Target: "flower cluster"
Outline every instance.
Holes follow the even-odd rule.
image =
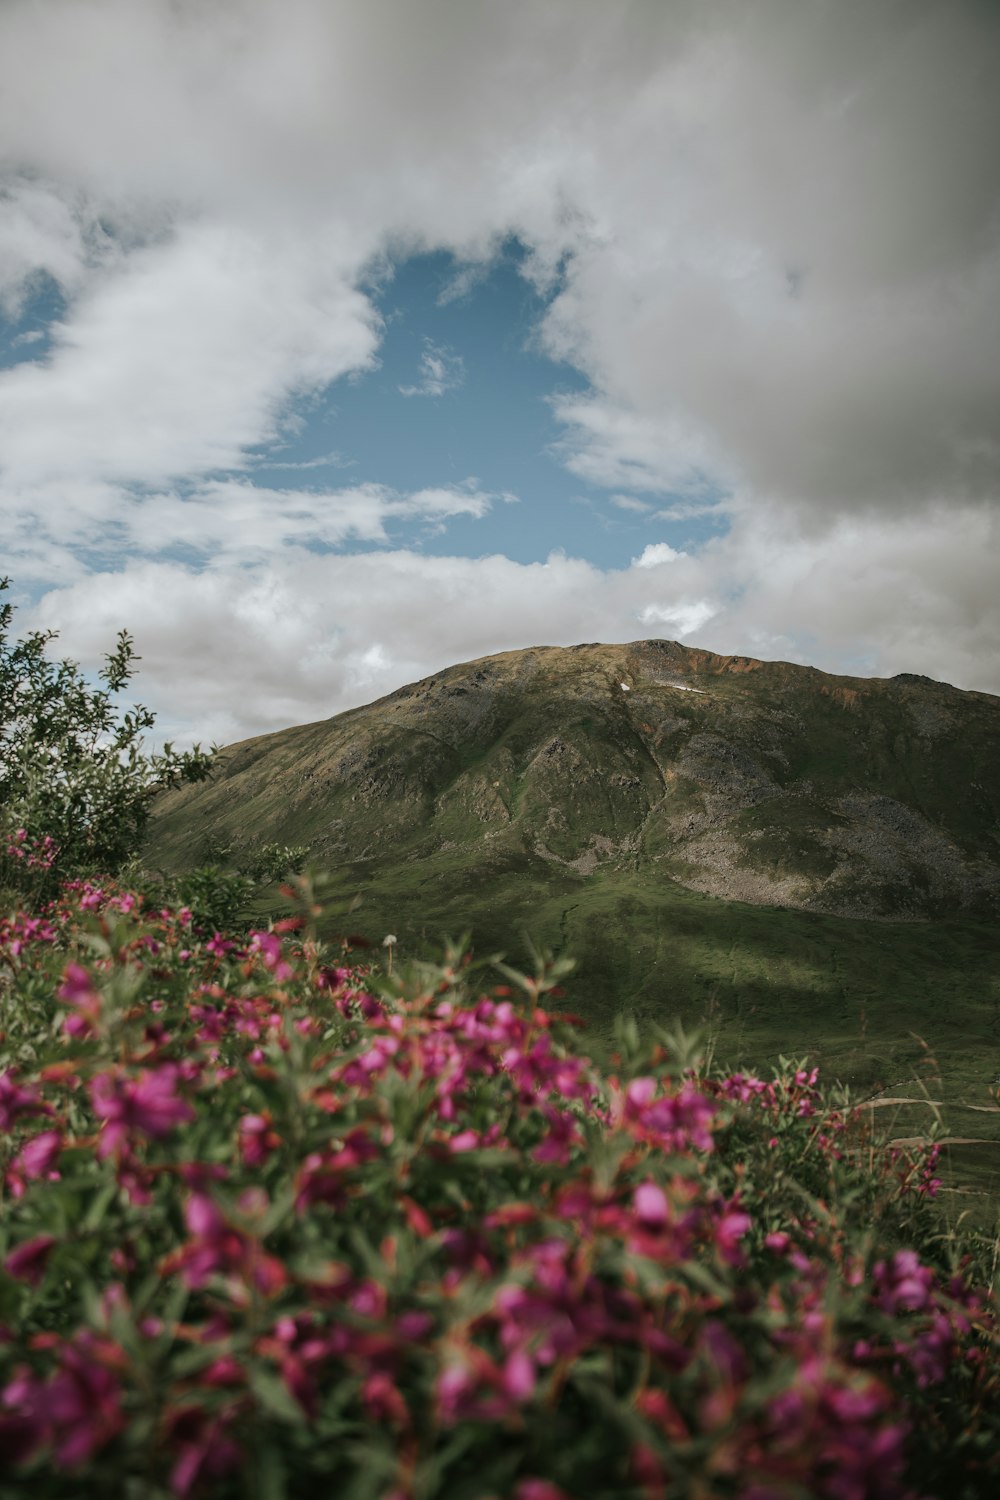
[[[30,871],[50,871],[59,857],[59,848],[50,835],[40,837],[29,837],[28,832],[23,826],[4,836],[2,854]]]
[[[993,1305],[963,1272],[899,1237],[914,1207],[929,1214],[927,1156],[862,1169],[844,1113],[827,1108],[814,1073],[793,1069],[773,1080],[703,1076],[660,1046],[605,1077],[579,1050],[571,1025],[540,1005],[537,985],[480,992],[461,965],[380,979],[339,964],[292,922],[241,937],[196,933],[188,910],[152,909],[133,893],[79,882],[42,918],[11,917],[0,928],[7,1057],[0,1065],[0,1264],[0,1470],[41,1498],[87,1491],[221,1497],[349,1492],[373,1500],[501,1496],[530,1500],[717,1495],[749,1500],[907,1500],[945,1492],[939,1474],[961,1472],[963,1494],[987,1496],[999,1482],[1000,1390]]]

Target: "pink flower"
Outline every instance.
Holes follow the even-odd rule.
[[[170,1449],[178,1455],[169,1479],[171,1492],[184,1500],[201,1482],[224,1478],[238,1467],[242,1459],[241,1448],[228,1434],[229,1417],[225,1415],[213,1417],[201,1407],[188,1407],[174,1414],[170,1431]]]
[[[687,1081],[678,1092],[655,1097],[656,1081],[649,1077],[632,1080],[626,1091],[624,1106],[624,1120],[634,1133],[669,1152],[684,1152],[692,1149],[711,1152],[714,1145],[711,1128],[716,1109],[714,1102]]]
[[[11,1069],[0,1074],[0,1130],[9,1131],[18,1117],[23,1115],[52,1113],[42,1101],[36,1089],[22,1088],[15,1081],[15,1075]]]
[[[288,1275],[281,1261],[265,1252],[257,1240],[229,1224],[211,1197],[201,1189],[189,1195],[185,1208],[185,1219],[191,1238],[161,1263],[162,1274],[181,1274],[188,1286],[198,1289],[217,1275],[230,1280],[230,1294],[243,1301],[249,1295],[274,1296],[286,1286]]]
[[[657,1080],[652,1077],[640,1077],[632,1080],[627,1086],[625,1094],[627,1114],[639,1117],[652,1101],[656,1094],[658,1086]]]
[[[714,1227],[714,1239],[721,1259],[729,1265],[740,1266],[745,1264],[745,1257],[740,1247],[739,1242],[752,1226],[752,1218],[734,1203],[725,1206],[721,1216]]]
[[[282,958],[281,940],[274,932],[255,931],[250,934],[250,954],[256,953],[264,964],[273,974],[276,980],[281,982],[291,977],[293,972],[291,965]]]
[[[901,1311],[918,1311],[927,1308],[932,1300],[933,1272],[921,1264],[918,1254],[911,1250],[898,1251],[889,1263],[880,1260],[873,1269],[873,1278],[877,1293],[876,1302],[886,1313],[895,1314]]]
[[[91,1336],[81,1335],[78,1347],[69,1346],[63,1353],[61,1367],[47,1388],[47,1404],[56,1446],[55,1455],[57,1463],[66,1468],[74,1468],[82,1464],[124,1426],[125,1417],[120,1405],[121,1385],[117,1373],[106,1367],[107,1361],[116,1364],[124,1362],[115,1346]]]
[[[55,1462],[63,1469],[76,1469],[125,1426],[120,1400],[121,1388],[118,1372],[124,1364],[124,1355],[115,1343],[92,1334],[79,1334],[74,1343],[62,1347],[57,1371],[46,1384],[22,1370],[3,1388],[3,1406],[15,1415],[0,1419],[0,1443],[4,1443],[4,1456],[18,1463],[45,1443],[55,1444]]]
[[[87,882],[84,886],[79,902],[80,909],[84,911],[98,910],[102,905],[105,899],[105,894],[102,889]]]
[[[63,1028],[69,1036],[80,1038],[90,1035],[98,1028],[101,1017],[103,1000],[91,974],[79,964],[71,963],[66,966],[62,985],[57,993],[59,999],[65,1004],[73,1007],[75,1012],[64,1021]]]
[[[37,1287],[41,1283],[52,1251],[57,1242],[55,1236],[44,1234],[23,1242],[7,1255],[4,1261],[4,1269],[14,1278],[26,1281],[30,1286]]]
[[[275,1149],[281,1144],[281,1139],[271,1128],[270,1116],[264,1115],[246,1115],[239,1120],[238,1133],[239,1150],[243,1160],[249,1166],[259,1166],[266,1162]]]
[[[154,1070],[143,1070],[136,1079],[127,1079],[115,1070],[98,1074],[90,1084],[91,1102],[96,1115],[105,1122],[97,1149],[99,1157],[105,1158],[126,1141],[131,1130],[159,1140],[175,1126],[195,1119],[195,1112],[189,1103],[176,1095],[175,1088],[181,1071],[176,1065],[169,1064]]]
[[[27,1180],[48,1177],[62,1149],[62,1136],[59,1130],[49,1130],[41,1133],[24,1145],[13,1164]]]
[[[16,1465],[26,1461],[48,1441],[49,1431],[45,1386],[26,1367],[21,1366],[0,1393],[0,1401],[7,1415],[0,1416],[0,1453],[8,1465]]]
[[[475,1150],[479,1145],[479,1136],[475,1130],[467,1129],[448,1139],[448,1150],[453,1154],[461,1154]]]
[[[633,1211],[644,1229],[659,1230],[665,1227],[669,1221],[670,1213],[668,1201],[661,1188],[649,1181],[638,1186],[633,1198]]]
[[[53,1169],[62,1147],[62,1137],[59,1131],[54,1130],[41,1133],[30,1140],[13,1160],[4,1180],[12,1196],[16,1199],[23,1198],[28,1181],[45,1177],[48,1181],[58,1181],[60,1174]]]
[[[405,1400],[391,1376],[386,1371],[373,1371],[366,1379],[362,1388],[362,1399],[367,1414],[372,1421],[390,1423],[397,1426],[409,1426],[410,1414]]]
[[[581,1140],[579,1121],[567,1111],[559,1109],[544,1102],[540,1107],[549,1125],[548,1132],[539,1145],[532,1153],[532,1158],[539,1162],[554,1162],[564,1166],[568,1161],[571,1147]]]
[[[233,941],[224,939],[221,933],[215,932],[212,938],[204,944],[205,951],[217,957],[224,957],[235,949],[236,945]]]
[[[505,1393],[515,1402],[522,1403],[530,1399],[535,1389],[537,1377],[534,1365],[528,1354],[523,1350],[518,1349],[513,1351],[506,1359],[502,1372],[502,1383]]]

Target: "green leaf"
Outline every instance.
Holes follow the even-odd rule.
[[[91,1233],[99,1228],[104,1219],[107,1212],[118,1196],[120,1191],[116,1182],[112,1181],[107,1183],[101,1188],[92,1202],[80,1226],[83,1233]]]
[[[249,1373],[249,1385],[252,1392],[266,1412],[275,1417],[298,1426],[304,1425],[307,1419],[301,1407],[288,1390],[281,1378],[257,1366],[251,1365]]]
[[[286,1500],[287,1492],[287,1471],[280,1451],[270,1443],[257,1448],[253,1456],[253,1467],[249,1479],[254,1500]]]

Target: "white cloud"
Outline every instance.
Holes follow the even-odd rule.
[[[642,625],[652,627],[666,626],[681,642],[696,633],[718,612],[717,607],[706,600],[683,600],[668,605],[654,604],[647,605],[641,610],[639,618]]]
[[[223,742],[297,722],[326,718],[463,659],[526,646],[666,636],[718,651],[813,662],[822,668],[880,675],[913,671],[1000,693],[1000,600],[993,575],[1000,528],[977,507],[928,517],[901,543],[894,527],[876,518],[844,522],[832,535],[787,537],[786,519],[776,510],[708,546],[699,557],[681,555],[668,567],[608,569],[555,553],[543,564],[521,564],[504,557],[431,557],[405,550],[321,556],[293,547],[242,566],[216,563],[200,569],[177,562],[138,561],[54,588],[20,624],[62,629],[61,649],[93,663],[127,625],[143,658],[136,691],[160,713],[159,732]]]
[[[902,7],[893,0],[634,0],[610,7],[604,0],[423,0],[226,0],[8,0],[0,10],[0,126],[10,191],[0,206],[0,298],[14,310],[35,277],[51,275],[69,301],[49,353],[0,373],[0,494],[6,559],[55,585],[44,610],[88,641],[87,617],[149,634],[146,670],[172,719],[246,729],[324,713],[459,656],[547,639],[623,639],[655,624],[722,649],[814,657],[819,665],[922,671],[997,690],[997,501],[1000,496],[1000,97],[990,64],[1000,48],[1000,8],[965,0]],[[364,277],[394,254],[445,247],[458,255],[457,296],[512,233],[527,247],[526,274],[555,291],[540,340],[590,378],[590,393],[554,397],[564,464],[639,518],[726,517],[731,529],[696,555],[615,572],[556,557],[545,568],[394,552],[347,559],[309,556],[308,547],[392,542],[392,519],[481,515],[493,498],[474,485],[395,493],[367,481],[315,494],[219,481],[219,470],[251,470],[256,447],[279,437],[293,401],[375,361],[380,330]],[[411,391],[439,395],[459,374],[449,350],[426,348]],[[157,556],[181,536],[210,564],[199,570]]]
[[[673,563],[687,555],[676,550],[665,543],[661,542],[647,545],[639,558],[633,560],[633,566],[644,569],[656,568],[664,564]]]
[[[0,311],[15,315],[19,312],[29,286],[45,274],[66,288],[75,286],[81,278],[86,254],[83,229],[70,204],[48,185],[15,174],[5,185],[0,181]]]
[[[652,507],[649,502],[640,500],[632,496],[621,494],[614,494],[609,497],[611,505],[620,510],[637,514],[645,514],[651,511]]]
[[[44,361],[20,364],[0,374],[0,464],[7,483],[44,483],[76,476],[150,484],[242,465],[246,448],[274,437],[289,398],[370,364],[376,345],[376,319],[368,300],[354,289],[333,247],[320,236],[306,243],[289,234],[269,241],[232,228],[204,223],[181,227],[165,242],[134,250],[116,276],[97,280],[54,332],[54,349]]]
[[[709,489],[729,480],[720,451],[709,435],[679,416],[642,415],[599,396],[555,396],[551,402],[555,416],[567,429],[566,436],[554,447],[569,469],[588,482],[611,489],[621,487],[658,494],[670,491],[686,492],[690,496],[705,495],[707,504]]]
[[[473,481],[403,492],[372,482],[330,490],[277,489],[229,478],[205,481],[185,491],[132,491],[110,484],[60,483],[9,492],[5,556],[9,567],[16,567],[19,581],[76,575],[76,560],[85,555],[91,566],[103,567],[108,554],[154,557],[173,552],[240,566],[256,559],[278,557],[291,548],[330,549],[346,543],[392,544],[394,523],[418,522],[429,536],[439,534],[448,520],[461,515],[481,519],[498,499],[508,503],[516,497],[485,491]]]
[[[399,385],[398,390],[405,397],[423,396],[437,397],[462,385],[465,378],[464,362],[461,356],[429,339],[424,339],[424,347],[419,364],[417,384]]]
[[[165,287],[163,320],[125,300],[147,320],[144,341],[204,363],[211,374],[241,370],[231,325],[236,303],[257,302],[242,349],[269,356],[228,412],[213,379],[218,438],[201,428],[169,461],[210,464],[244,446],[249,429],[268,430],[289,390],[344,367],[328,348],[301,347],[301,308],[315,308],[325,236],[336,226],[334,258],[348,276],[387,250],[452,246],[470,274],[506,234],[519,233],[542,281],[563,263],[569,272],[545,326],[549,346],[592,376],[595,396],[562,400],[566,462],[588,481],[638,493],[740,483],[825,518],[832,511],[995,494],[1000,474],[1000,246],[998,235],[1000,100],[985,62],[1000,44],[1000,11],[968,0],[904,9],[887,0],[810,0],[789,13],[778,0],[635,1],[619,8],[588,0],[463,5],[352,1],[242,0],[210,8],[149,0],[11,0],[0,15],[0,133],[8,153],[64,196],[18,207],[14,282],[32,258],[79,283],[81,252],[66,203],[159,208],[180,226],[179,255],[201,219],[244,241],[232,300],[220,284],[217,247],[195,247],[208,260],[185,299],[205,316],[198,337],[166,338],[177,304]],[[48,411],[74,427],[64,389],[94,375],[109,402],[123,387],[104,367],[112,350],[83,309],[78,336],[91,354],[52,367]],[[154,440],[133,455],[119,437],[113,456],[137,465],[168,462],[154,429],[190,415],[179,395],[135,371]],[[274,258],[279,310],[300,328],[282,351],[266,314]],[[407,387],[431,393],[448,380],[447,368]],[[274,225],[305,249],[295,266]],[[40,409],[37,379],[14,402]],[[345,366],[371,355],[353,342]],[[102,461],[77,435],[72,450]]]
[[[289,546],[333,547],[346,541],[389,542],[386,526],[396,519],[425,521],[437,526],[442,519],[458,515],[484,516],[495,497],[468,484],[402,493],[378,484],[365,484],[334,491],[276,490],[232,480],[207,482],[191,495],[156,495],[132,505],[126,516],[133,549],[154,555],[178,544],[214,556],[224,555],[234,560],[255,555],[272,556]]]

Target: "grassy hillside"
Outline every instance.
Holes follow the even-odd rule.
[[[947,1082],[950,1098],[985,1097],[1000,1068],[1000,947],[993,925],[974,921],[872,922],[727,902],[671,884],[649,892],[640,873],[596,874],[571,882],[562,872],[498,871],[492,886],[473,882],[457,897],[461,870],[401,863],[370,881],[361,867],[334,872],[329,931],[361,931],[377,944],[388,931],[396,934],[400,959],[432,952],[444,934],[471,932],[478,956],[501,952],[518,965],[530,961],[528,942],[576,957],[580,971],[568,982],[568,1005],[585,1018],[592,1033],[607,1042],[617,1013],[630,1011],[640,1023],[680,1020],[687,1026],[708,1027],[720,1054],[733,1064],[766,1064],[780,1055],[809,1054],[823,1063],[825,1073],[866,1091],[932,1073],[928,1048]],[[361,906],[351,913],[351,899],[361,895]]]
[[[1000,902],[1000,700],[909,677],[889,681],[831,677],[808,668],[689,650],[668,641],[513,652],[450,669],[363,709],[230,747],[213,783],[169,794],[155,810],[149,860],[175,870],[272,840],[307,845],[315,862],[335,873],[332,925],[398,936],[400,956],[427,951],[447,933],[471,931],[477,951],[525,958],[520,933],[581,960],[570,1001],[603,1037],[622,1007],[642,1018],[710,1024],[726,1057],[757,1062],[784,1053],[815,1051],[834,1075],[871,1089],[912,1076],[925,1059],[921,1035],[962,1098],[984,1091],[1000,1068],[1000,996],[994,918]],[[358,893],[364,905],[348,922],[346,911]]]

